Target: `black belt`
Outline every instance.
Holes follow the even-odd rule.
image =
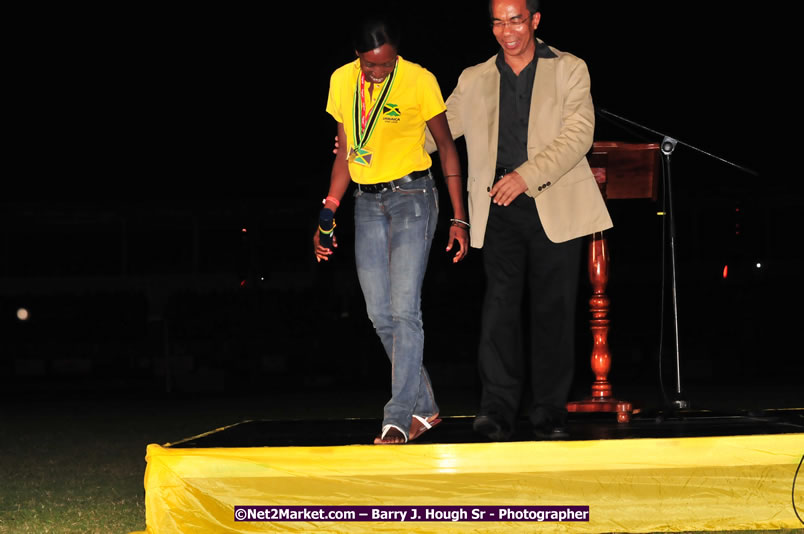
[[[430,171],[428,168],[427,170],[415,171],[398,179],[387,182],[384,182],[372,184],[357,184],[360,191],[368,193],[380,193],[389,189],[393,190],[403,184],[411,182],[420,178],[425,177],[430,175]]]

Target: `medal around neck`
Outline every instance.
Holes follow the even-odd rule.
[[[397,74],[399,63],[397,58],[394,68],[385,81],[379,96],[372,107],[367,110],[364,96],[365,76],[362,71],[356,82],[353,103],[353,143],[348,155],[348,162],[359,165],[369,167],[373,159],[374,155],[372,151],[367,149],[366,146],[374,131],[392,88]]]

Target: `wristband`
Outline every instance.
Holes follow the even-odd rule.
[[[327,196],[326,198],[322,200],[322,206],[324,203],[325,205],[327,200],[331,201],[336,207],[340,207],[340,203],[338,199],[332,196]]]

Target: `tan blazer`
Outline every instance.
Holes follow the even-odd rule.
[[[528,161],[516,169],[528,184],[527,194],[534,198],[547,236],[552,242],[562,242],[609,228],[613,225],[586,158],[593,141],[595,116],[590,91],[590,80],[586,64],[579,58],[552,48],[557,58],[539,58],[534,81],[528,132]],[[467,143],[469,207],[471,247],[482,248],[490,207],[489,190],[493,182],[497,156],[500,78],[494,56],[485,62],[463,70],[455,89],[447,101],[447,118],[454,138],[464,136]],[[428,132],[428,150],[435,149]]]

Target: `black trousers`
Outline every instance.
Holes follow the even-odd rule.
[[[575,313],[582,237],[563,243],[552,243],[545,234],[533,199],[523,194],[508,206],[503,208],[492,203],[484,240],[483,259],[487,283],[483,309],[479,356],[479,370],[482,386],[480,413],[501,418],[514,427],[529,369],[532,402],[527,411],[533,424],[562,424],[566,418],[566,404],[573,377],[574,361]],[[529,300],[529,366],[523,353],[522,310],[526,289]]]

